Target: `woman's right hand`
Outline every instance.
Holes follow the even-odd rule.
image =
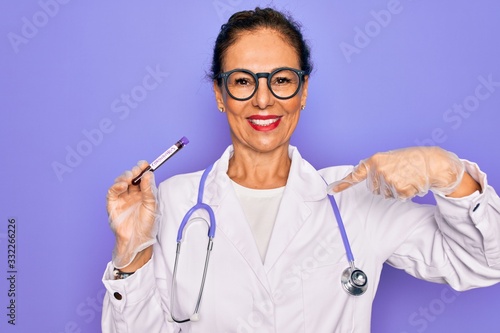
[[[113,253],[112,261],[115,268],[121,269],[126,272],[133,272],[144,265],[151,258],[152,252],[151,246],[155,243],[157,230],[157,218],[158,218],[156,197],[157,191],[153,173],[149,171],[142,176],[141,182],[137,185],[132,185],[132,179],[148,166],[148,162],[140,161],[131,171],[127,171],[118,177],[115,182],[109,189],[107,195],[107,210],[111,229],[115,233],[116,241]]]

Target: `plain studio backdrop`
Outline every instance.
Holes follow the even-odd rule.
[[[2,179],[0,245],[0,332],[99,332],[103,290],[100,279],[110,257],[114,239],[107,222],[105,195],[114,178],[143,158],[150,161],[184,135],[192,142],[155,174],[158,183],[171,175],[203,169],[218,157],[230,142],[226,117],[217,110],[210,81],[206,77],[211,61],[212,47],[220,27],[234,11],[269,5],[290,12],[301,24],[311,46],[315,69],[311,76],[308,103],[292,141],[316,168],[342,164],[354,164],[376,152],[414,145],[439,145],[479,164],[493,186],[500,189],[499,145],[500,101],[500,48],[497,40],[500,29],[500,1],[379,0],[375,1],[258,1],[228,0],[206,1],[106,1],[32,0],[19,2],[3,1],[0,5],[0,82]],[[373,310],[372,332],[490,332],[500,330],[500,285],[458,293],[443,285],[427,283],[385,266]],[[8,225],[15,225],[15,256],[9,259],[8,244],[14,239]],[[419,201],[433,202],[429,195]]]

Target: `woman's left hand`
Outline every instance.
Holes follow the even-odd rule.
[[[376,154],[367,159],[361,161],[347,177],[329,185],[328,190],[340,192],[366,179],[368,188],[375,194],[380,194],[388,198],[396,198],[402,200],[424,195],[430,190],[438,194],[448,195],[454,192],[461,184],[465,168],[463,163],[455,154],[437,147],[413,147]]]

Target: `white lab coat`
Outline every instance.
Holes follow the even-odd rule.
[[[113,280],[110,263],[102,279],[107,289],[103,309],[102,324],[103,332],[199,332],[208,333],[237,332],[369,332],[372,302],[375,295],[383,263],[387,262],[419,278],[442,283],[446,282],[458,290],[490,285],[500,281],[500,200],[476,165],[465,161],[467,170],[481,184],[483,191],[462,199],[452,199],[436,196],[437,207],[385,199],[371,194],[362,184],[335,195],[358,267],[362,268],[368,276],[369,286],[366,294],[356,297],[350,296],[341,287],[341,273],[348,265],[346,254],[334,215],[326,193],[325,179],[328,183],[343,178],[352,167],[331,167],[318,171],[302,158],[295,147],[288,148],[292,164],[266,257],[263,265],[250,229],[226,172],[232,151],[230,146],[215,164],[206,182],[204,200],[215,211],[217,226],[198,322],[179,324],[167,322],[171,309],[171,285],[178,227],[184,215],[196,202],[201,172],[176,176],[162,183],[159,188],[161,222],[152,260],[126,280]],[[200,284],[207,246],[207,228],[205,223],[197,221],[187,227],[181,253],[177,283],[177,302],[173,307],[175,317],[189,317],[193,312]],[[115,293],[121,294],[121,301],[114,297]]]

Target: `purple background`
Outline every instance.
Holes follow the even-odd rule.
[[[20,2],[4,1],[0,4],[0,83],[2,180],[0,248],[0,332],[99,332],[103,289],[100,279],[106,263],[110,260],[113,241],[105,209],[105,193],[115,177],[141,159],[151,160],[182,136],[190,138],[190,145],[155,174],[158,182],[174,174],[202,169],[219,156],[229,141],[226,119],[217,111],[210,82],[204,76],[210,65],[212,46],[221,24],[235,11],[270,4],[259,1],[228,0],[188,2],[144,1],[107,1],[32,0]],[[500,85],[479,88],[482,100],[474,97],[482,79],[500,82],[500,48],[497,41],[500,28],[500,2],[407,0],[393,1],[293,1],[272,1],[275,8],[289,10],[304,26],[304,33],[311,43],[316,71],[311,76],[308,103],[292,141],[316,168],[339,164],[354,164],[378,151],[433,142],[479,164],[488,175],[490,184],[500,189],[499,153]],[[424,282],[385,266],[373,313],[373,332],[496,332],[500,326],[500,285],[453,295],[447,286]],[[7,325],[7,218],[17,218],[17,326]],[[462,115],[453,111],[454,105],[464,105]],[[157,71],[156,81],[148,77],[148,71]],[[130,106],[121,99],[130,94]]]

